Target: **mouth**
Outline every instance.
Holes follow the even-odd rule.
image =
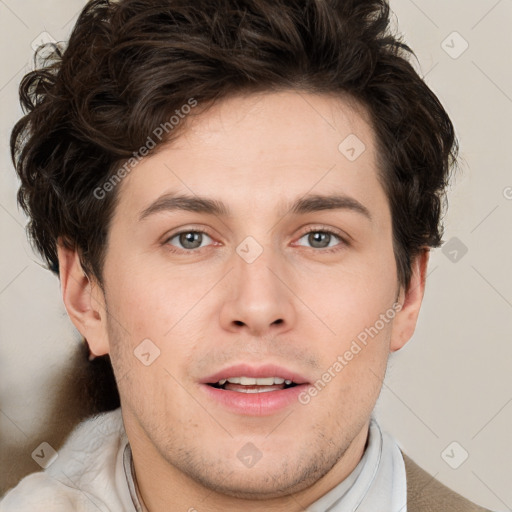
[[[256,378],[244,376],[232,377],[221,379],[217,382],[213,383],[206,383],[213,388],[243,393],[261,393],[277,391],[291,388],[297,386],[297,384],[291,380],[280,377],[270,377]]]
[[[201,388],[208,398],[209,402],[237,415],[252,416],[269,416],[298,403],[298,396],[309,384],[308,380],[297,373],[280,366],[270,365],[255,367],[245,364],[240,364],[220,371],[200,381]]]

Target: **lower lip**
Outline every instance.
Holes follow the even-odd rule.
[[[268,416],[283,410],[294,403],[298,403],[298,397],[301,392],[309,386],[306,384],[302,384],[289,388],[276,391],[272,391],[256,393],[247,393],[225,390],[204,384],[200,386],[205,392],[210,400],[213,400],[222,406],[235,414],[251,416]]]

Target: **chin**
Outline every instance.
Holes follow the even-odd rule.
[[[296,493],[308,488],[328,473],[336,462],[337,457],[321,457],[317,460],[303,459],[299,462],[300,457],[293,461],[277,456],[265,462],[261,460],[253,468],[241,468],[239,464],[228,466],[217,461],[202,460],[200,464],[191,464],[186,467],[182,465],[178,468],[190,478],[213,492],[240,499],[255,500],[265,500],[279,498]]]
[[[236,498],[250,500],[265,500],[283,497],[300,491],[310,486],[315,480],[315,476],[305,479],[300,475],[289,475],[284,472],[278,476],[273,475],[269,473],[262,474],[261,470],[257,476],[249,471],[246,479],[232,479],[233,475],[217,480],[212,480],[209,476],[203,475],[201,482],[203,486],[217,493],[222,494]],[[282,477],[286,474],[286,480]]]

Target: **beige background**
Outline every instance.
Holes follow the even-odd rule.
[[[469,498],[497,511],[512,510],[512,447],[510,441],[512,429],[512,261],[512,174],[511,170],[512,68],[509,61],[512,48],[512,0],[391,0],[401,30],[419,58],[418,68],[452,115],[461,144],[462,170],[451,192],[445,239],[450,245],[433,253],[424,307],[415,336],[408,346],[393,358],[376,413],[385,428],[397,438],[406,452],[438,479]],[[40,469],[30,455],[42,442],[48,442],[57,449],[64,433],[76,422],[73,408],[61,406],[59,401],[73,396],[73,375],[65,375],[77,348],[77,336],[61,303],[58,280],[40,266],[38,257],[32,253],[24,234],[25,217],[17,210],[15,196],[17,185],[8,152],[8,137],[14,121],[21,115],[16,93],[20,79],[31,66],[32,42],[46,32],[59,41],[67,38],[83,0],[0,0],[0,33],[2,53],[0,76],[0,162],[1,166],[0,223],[2,246],[0,269],[0,491],[14,484],[23,474]],[[469,456],[457,469],[451,468],[461,462],[466,451]]]

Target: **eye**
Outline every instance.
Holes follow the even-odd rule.
[[[305,238],[312,248],[317,249],[326,249],[340,245],[339,242],[341,242],[341,245],[347,245],[344,239],[339,235],[333,231],[326,229],[321,229],[313,228],[303,235],[299,240],[299,241]]]
[[[212,240],[204,231],[196,230],[189,230],[180,232],[173,235],[166,240],[166,244],[167,244],[186,250],[193,250],[198,249],[202,247],[202,242],[206,239]],[[177,243],[171,242],[176,239]]]

